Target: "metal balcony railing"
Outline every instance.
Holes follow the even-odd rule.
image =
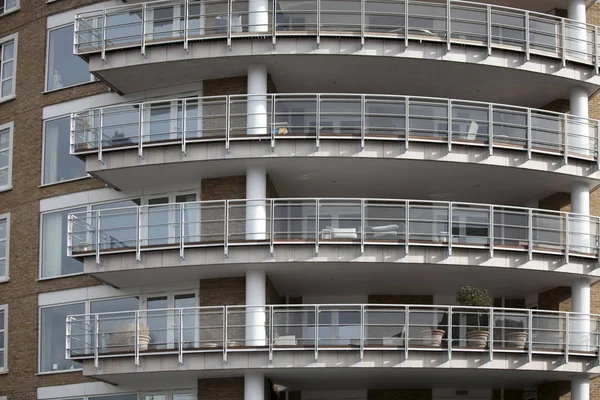
[[[260,8],[247,0],[182,0],[178,1],[156,1],[110,8],[82,13],[75,17],[74,54],[99,54],[106,60],[106,52],[126,48],[139,48],[144,55],[148,46],[169,43],[181,43],[187,51],[189,42],[208,39],[226,39],[230,48],[233,38],[270,37],[274,45],[279,37],[314,36],[318,44],[323,37],[356,37],[363,45],[366,38],[402,39],[407,47],[411,40],[439,42],[446,43],[448,50],[453,43],[487,48],[488,54],[494,49],[512,50],[525,53],[528,60],[532,53],[560,59],[565,66],[567,60],[592,65],[598,68],[598,27],[542,13],[475,2],[450,0],[442,1],[390,0],[275,0],[260,2]]]
[[[73,256],[95,256],[98,265],[102,254],[134,252],[139,261],[143,251],[178,249],[183,259],[186,249],[215,246],[223,247],[226,256],[230,246],[267,246],[272,254],[277,245],[311,244],[319,251],[319,246],[334,244],[358,245],[363,253],[366,246],[379,245],[402,246],[408,254],[411,247],[434,246],[446,248],[451,255],[453,248],[485,249],[493,256],[495,250],[526,252],[531,260],[534,253],[561,255],[568,261],[570,256],[598,258],[599,217],[537,209],[469,203],[408,200],[332,198],[314,199],[307,198],[289,199],[276,199],[205,201],[129,207],[73,213],[68,216],[68,255]]]
[[[455,352],[487,352],[492,360],[495,354],[506,352],[527,354],[530,362],[534,354],[555,354],[568,359],[570,355],[598,357],[599,316],[565,312],[521,309],[426,305],[337,304],[333,305],[288,305],[200,307],[101,313],[67,316],[66,355],[68,359],[94,359],[97,365],[100,358],[134,356],[138,366],[140,357],[170,354],[177,354],[181,364],[185,354],[208,352],[222,353],[225,362],[229,352],[268,352],[270,360],[277,351],[311,351],[317,360],[320,352],[337,350],[356,351],[362,357],[370,350],[404,351],[406,358],[416,351],[431,351],[446,352],[450,359]]]
[[[408,96],[345,94],[271,94],[263,96],[237,95],[177,99],[113,106],[73,113],[71,117],[71,155],[98,154],[99,161],[103,159],[103,152],[134,148],[141,157],[147,147],[173,145],[179,145],[185,154],[187,144],[220,140],[228,150],[232,141],[267,140],[273,149],[280,140],[301,139],[315,141],[317,148],[321,140],[334,139],[354,140],[364,147],[365,141],[384,140],[401,143],[407,148],[411,142],[432,142],[447,145],[450,152],[453,145],[488,147],[491,154],[495,148],[506,148],[526,152],[530,159],[532,153],[549,154],[564,158],[565,163],[570,158],[578,158],[600,163],[598,153],[599,121],[556,112],[505,105],[461,100]],[[255,111],[255,104],[261,104],[262,114]]]

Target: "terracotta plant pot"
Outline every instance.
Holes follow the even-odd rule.
[[[145,335],[139,334],[139,351],[144,351],[148,350],[148,345],[150,341],[150,337],[149,335]],[[135,340],[134,337],[133,340]]]
[[[467,346],[470,347],[481,348],[485,348],[487,344],[489,337],[489,331],[471,331],[466,333],[467,342]]]
[[[521,350],[525,348],[525,345],[528,337],[528,333],[524,331],[516,331],[514,332],[506,333],[505,340],[505,347],[514,348]]]
[[[443,335],[445,334],[445,330],[435,329],[426,329],[421,331],[421,335],[422,345],[427,346],[440,347],[442,342]]]

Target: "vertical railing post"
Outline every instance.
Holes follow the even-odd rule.
[[[489,333],[489,343],[488,347],[489,351],[489,360],[493,362],[494,352],[494,345],[493,347],[494,339],[494,309],[490,307],[489,312],[489,319],[488,323]]]
[[[138,148],[138,156],[139,158],[143,158],[143,147],[144,137],[145,125],[144,127],[145,122],[144,118],[145,108],[145,103],[140,103],[139,112],[139,127]]]
[[[566,44],[566,36],[565,19],[561,17],[561,23],[560,27],[561,31],[561,54],[562,64],[563,68],[566,67],[566,51],[567,53]]]
[[[234,0],[228,0],[227,2],[228,6],[228,10],[227,15],[228,15],[227,20],[227,46],[231,51],[232,47],[232,41],[231,37],[232,35],[232,1]]]
[[[409,42],[409,35],[408,37],[409,29],[409,1],[411,0],[405,0],[404,3],[405,3],[404,24],[404,38],[405,48],[408,48]]]
[[[178,358],[179,364],[183,365],[183,331],[184,327],[183,326],[183,322],[182,309],[178,307],[177,311],[178,315],[178,328],[179,326],[178,333]]]
[[[277,12],[277,8],[278,0],[273,0],[272,3],[272,13],[273,11],[272,20],[272,43],[274,47],[276,44],[277,24],[277,16],[278,16]]]
[[[360,13],[361,21],[361,48],[365,47],[364,46],[365,40],[365,23],[366,13],[365,0],[361,0],[361,9]]]
[[[186,146],[187,124],[187,99],[183,99],[182,104],[182,133],[181,131],[182,139],[182,146],[181,150],[184,155],[188,155],[186,153]],[[187,5],[189,0],[186,0],[186,7]]]
[[[71,113],[70,115],[69,128],[69,153],[72,155],[76,154],[75,153],[75,113]]]
[[[315,208],[316,206],[315,215],[316,220],[315,223],[315,249],[317,255],[319,252],[319,218],[320,220],[319,212],[320,204],[319,199],[315,199]]]
[[[104,110],[102,107],[100,110],[99,135],[97,135],[98,160],[103,164],[104,164],[103,157],[103,148],[104,120]]]
[[[268,329],[269,333],[268,337],[269,353],[269,360],[272,361],[273,357],[273,353],[274,331],[274,317],[275,313],[273,304],[268,306],[269,316],[269,324]]]
[[[223,306],[222,310],[223,314],[223,331],[222,329],[223,335],[223,362],[226,363],[227,361],[227,354],[228,332],[227,330],[228,326],[228,306]]]
[[[565,363],[569,362],[570,340],[571,334],[570,329],[571,331],[571,313],[565,313],[566,326],[565,329]]]
[[[529,107],[527,110],[527,154],[528,160],[531,160],[532,152],[532,115],[531,110]]]
[[[532,361],[533,347],[533,310],[529,308],[528,313],[528,361],[530,362]]]
[[[453,229],[452,222],[453,224],[452,218],[452,214],[453,204],[451,201],[448,206],[448,230],[447,235],[448,245],[447,243],[448,249],[448,255],[451,256],[452,254],[452,246],[453,238],[452,227]]]
[[[491,5],[488,4],[486,7],[487,23],[486,29],[487,39],[487,49],[488,55],[489,57],[492,53],[492,10]]]
[[[410,221],[409,222],[410,210],[410,203],[407,199],[405,202],[405,255],[409,255],[409,245],[410,231],[409,227]]]
[[[447,307],[448,323],[448,333],[447,344],[448,360],[450,361],[452,358],[452,344],[453,336],[452,338],[453,322],[453,308],[450,306]]]
[[[564,214],[565,222],[565,231],[564,235],[565,245],[565,262],[569,264],[570,243],[570,220],[571,216],[568,212]]]
[[[134,348],[134,361],[136,366],[140,366],[139,357],[139,311],[135,311],[135,327]]]
[[[95,368],[99,368],[99,314],[95,314],[95,324],[94,335],[95,337],[94,342],[94,364]]]
[[[568,163],[569,145],[569,122],[568,118],[566,114],[563,114],[562,117],[564,133],[564,148],[563,161],[565,165]]]
[[[136,209],[136,259],[139,263],[141,260],[141,245],[142,235],[141,231],[142,227],[141,212],[141,206],[137,206]]]
[[[180,258],[183,260],[185,257],[184,251],[185,247],[185,228],[184,230],[185,224],[185,203],[180,203],[179,205],[180,221],[179,228],[180,250]]]
[[[408,360],[409,351],[410,337],[410,309],[408,305],[405,305],[404,309],[405,311],[405,325],[404,329],[405,333],[404,337],[405,337],[404,351],[405,355],[405,360]]]
[[[359,235],[360,233],[360,238],[361,254],[364,254],[365,239],[364,241],[365,229],[364,230],[365,225],[365,200],[361,199],[361,208],[360,219],[361,217],[360,226],[360,230]]]
[[[270,247],[270,253],[272,257],[274,253],[274,249],[275,227],[275,201],[274,199],[270,199],[270,227],[269,231]]]
[[[524,19],[525,17],[525,46],[526,60],[530,62],[530,13],[526,9]]]
[[[488,144],[489,156],[493,155],[493,151],[494,129],[494,113],[493,104],[489,103],[488,116]]]
[[[68,256],[72,256],[73,238],[73,217],[72,213],[67,216],[68,227],[67,225],[67,254]],[[88,233],[86,233],[86,238],[88,235]]]
[[[361,313],[360,320],[360,336],[359,340],[360,352],[360,359],[361,361],[364,357],[364,345],[365,339],[364,334],[365,314],[364,316],[365,311],[364,304],[363,304],[359,307],[361,308],[360,313]]]
[[[365,128],[366,118],[365,114],[366,112],[366,97],[363,93],[363,95],[361,95],[361,149],[364,149],[365,145],[365,141],[366,127]],[[365,0],[360,0],[363,1]]]
[[[142,3],[142,16],[141,43],[141,53],[145,58],[146,56],[146,34],[147,12],[147,5],[146,3]]]
[[[595,73],[598,74],[599,72],[599,61],[598,56],[599,58],[598,39],[598,26],[594,25],[594,29],[593,36],[594,34],[593,45],[593,62],[595,70]]]
[[[225,119],[226,117],[225,142],[225,147],[228,152],[229,152],[230,127],[230,105],[231,99],[229,95],[225,95],[226,108],[226,112]]]
[[[229,224],[228,225],[229,215],[229,200],[225,200],[224,203],[224,253],[225,257],[228,257],[228,238],[229,234],[228,230]]]
[[[183,31],[184,37],[184,49],[187,53],[188,51],[188,44],[189,36],[188,32],[189,20],[189,0],[185,0],[184,5],[184,27]]]
[[[318,48],[320,44],[321,26],[321,0],[317,0],[317,25],[316,29],[317,33],[316,40],[317,46]]]
[[[595,124],[594,151],[594,155],[596,159],[597,167],[599,170],[600,168],[600,121],[596,120],[595,119]]]
[[[533,252],[533,211],[532,209],[528,209],[528,258],[530,262],[532,260]]]
[[[100,221],[101,217],[101,213],[98,209],[98,211],[96,211],[96,244],[95,242],[96,251],[95,255],[96,261],[96,265],[99,266],[101,265],[100,260],[100,243],[101,227],[101,223]]]
[[[318,150],[320,143],[320,132],[321,120],[320,116],[321,100],[321,95],[317,93],[316,116],[316,124],[315,129],[316,129],[315,133],[316,137],[316,147]]]
[[[318,305],[315,305],[315,336],[314,334],[315,340],[314,347],[315,353],[315,361],[318,360],[319,337],[318,333],[319,331],[318,326],[319,328],[319,316],[320,310]]]
[[[446,0],[446,32],[447,50],[450,51],[451,49],[451,0]]]
[[[405,150],[408,150],[409,146],[409,139],[410,127],[409,129],[410,123],[410,117],[409,113],[410,109],[410,99],[407,95],[405,98]]]
[[[270,127],[271,127],[270,131],[271,139],[271,148],[273,152],[275,145],[275,136],[276,124],[275,126],[276,118],[276,99],[275,94],[268,95],[271,99],[271,122]]]
[[[448,150],[449,154],[452,150],[452,137],[453,133],[452,122],[452,100],[448,98],[447,108],[448,106],[447,113],[447,137],[448,143],[447,141]]]
[[[489,207],[489,214],[490,212],[489,219],[489,241],[490,239],[489,248],[489,252],[490,258],[494,258],[494,240],[495,242],[494,233],[494,216],[495,210],[493,205]]]
[[[79,13],[75,15],[74,23],[74,27],[73,46],[73,54],[78,54],[79,42],[79,36],[78,34],[80,30],[80,18]],[[93,27],[93,22],[92,24],[92,29]]]
[[[106,7],[103,11],[102,32],[101,54],[101,58],[106,64],[106,32],[107,18]]]
[[[65,359],[69,360],[70,359],[71,351],[71,326],[73,318],[68,316],[66,318],[65,339]],[[87,317],[86,319],[86,324],[87,322]],[[87,348],[87,344],[86,342],[86,346]],[[87,337],[87,332],[86,335]]]

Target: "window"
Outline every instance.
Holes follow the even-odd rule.
[[[42,236],[41,241],[42,245],[41,278],[48,278],[79,273],[83,272],[83,262],[67,256],[67,240],[68,214],[76,212],[86,211],[87,207],[82,207],[45,214],[42,217]]]
[[[57,119],[51,120],[45,122],[44,136],[42,184],[51,184],[86,177],[85,166],[85,162],[75,156],[70,155],[70,117],[66,116]]]
[[[8,305],[0,305],[0,372],[3,372],[7,370],[7,351],[8,337],[7,333],[8,323]]]
[[[19,1],[17,0],[0,0],[0,16],[4,14],[6,14],[10,12],[15,11],[19,8]]]
[[[9,189],[11,186],[11,181],[12,175],[11,171],[12,163],[12,136],[13,126],[12,123],[0,126],[0,190]]]
[[[80,368],[80,364],[71,360],[67,360],[65,356],[66,319],[68,315],[76,315],[85,313],[85,302],[42,308],[40,315],[40,372],[47,372],[67,370]]]
[[[8,280],[9,274],[8,259],[9,261],[9,214],[0,215],[0,282]]]
[[[14,97],[15,93],[16,55],[17,57],[17,43],[16,34],[5,38],[0,39],[0,101]]]
[[[92,81],[89,69],[89,65],[79,57],[73,54],[74,25],[70,24],[62,27],[50,30],[48,34],[48,56],[46,72],[46,91],[55,90]]]

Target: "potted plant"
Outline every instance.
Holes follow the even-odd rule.
[[[488,310],[481,308],[472,308],[464,311],[467,313],[467,331],[466,335],[467,341],[467,346],[481,348],[485,348],[489,337],[489,331],[488,324],[484,322],[488,314]],[[492,302],[487,290],[483,290],[469,286],[463,286],[458,292],[456,298],[458,305],[472,307],[490,307]]]
[[[434,328],[429,328],[421,331],[420,333],[422,341],[422,344],[426,346],[439,347],[441,346],[442,341],[445,331],[440,329]]]
[[[111,335],[110,345],[111,351],[131,351],[135,349],[136,323],[129,323],[121,326]],[[149,330],[148,326],[140,322],[138,332],[138,339],[139,351],[147,351],[150,340]]]
[[[528,332],[524,328],[524,323],[522,320],[518,320],[507,318],[503,321],[503,325],[505,330],[505,347],[515,348],[520,350],[524,350],[528,336]]]

